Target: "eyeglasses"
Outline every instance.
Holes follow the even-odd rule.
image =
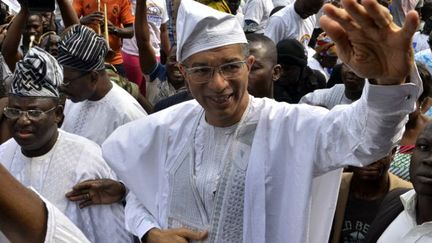
[[[46,111],[38,110],[22,110],[15,108],[5,107],[3,111],[3,114],[8,118],[12,120],[13,120],[20,118],[22,115],[26,115],[30,120],[38,120],[42,118],[44,114],[48,113],[56,109],[57,108],[56,106]]]
[[[203,66],[188,68],[185,69],[189,77],[191,82],[201,84],[205,84],[209,82],[213,76],[215,70],[221,74],[224,79],[229,79],[237,77],[241,72],[243,65],[247,63],[244,59],[243,61],[237,61],[223,64],[215,67],[209,66]]]
[[[68,86],[73,82],[85,76],[86,75],[90,74],[92,72],[85,72],[80,75],[72,79],[67,79],[69,80],[63,79],[62,87],[63,86]]]

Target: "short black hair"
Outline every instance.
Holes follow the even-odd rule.
[[[277,49],[275,44],[269,37],[265,36],[262,34],[253,33],[245,34],[248,41],[249,45],[251,45],[251,43],[262,43],[265,47],[267,50],[268,54],[267,56],[271,57],[273,64],[276,65],[277,63]]]
[[[43,19],[41,15],[39,14],[34,13],[30,13],[30,16],[29,14],[27,20],[34,16],[36,16],[42,23],[43,21]]]
[[[302,43],[295,39],[285,39],[278,42],[277,47],[277,59],[278,64],[295,65],[295,66],[306,67],[307,65],[307,59],[306,50]]]

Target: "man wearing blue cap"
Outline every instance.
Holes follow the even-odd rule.
[[[30,186],[51,202],[73,222],[85,235],[92,242],[129,242],[133,239],[126,231],[124,227],[124,211],[121,204],[113,204],[81,209],[78,204],[68,201],[65,195],[77,182],[88,179],[99,178],[116,178],[101,156],[100,147],[90,140],[58,129],[58,124],[62,118],[63,108],[59,103],[59,94],[58,87],[63,80],[63,70],[54,57],[38,47],[29,50],[24,59],[18,62],[14,72],[7,106],[4,110],[4,114],[9,120],[12,130],[13,138],[0,145],[0,154],[1,162],[24,186]],[[92,194],[86,194],[85,198],[91,198]]]
[[[101,145],[108,136],[118,127],[133,120],[146,116],[147,114],[135,98],[134,98],[119,86],[111,81],[105,69],[105,59],[108,49],[105,39],[99,36],[91,29],[85,26],[79,25],[74,25],[65,31],[59,44],[58,51],[58,63],[63,66],[65,79],[60,89],[68,98],[65,105],[65,119],[61,127],[66,131],[85,137]]]

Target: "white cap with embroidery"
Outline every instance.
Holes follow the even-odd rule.
[[[182,62],[193,54],[203,51],[227,45],[234,44],[248,43],[242,28],[236,17],[216,10],[192,0],[182,0],[179,7],[176,24],[177,40],[177,61]]]

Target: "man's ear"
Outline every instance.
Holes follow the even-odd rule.
[[[62,105],[58,105],[55,110],[55,114],[56,118],[55,117],[55,122],[58,124],[63,120],[64,116],[63,112],[64,108]]]
[[[248,72],[250,72],[252,67],[255,62],[255,57],[253,55],[249,55],[246,60],[246,64],[248,68]]]
[[[99,77],[99,73],[95,71],[91,71],[90,75],[91,81],[92,84],[96,84],[98,80]]]
[[[185,86],[188,91],[190,91],[189,86],[188,76],[186,71],[186,67],[182,64],[180,63],[179,62],[178,67],[181,73],[185,80]]]
[[[280,64],[276,64],[278,65],[273,66],[272,75],[272,79],[274,82],[278,80],[280,78],[282,70],[282,68]]]

